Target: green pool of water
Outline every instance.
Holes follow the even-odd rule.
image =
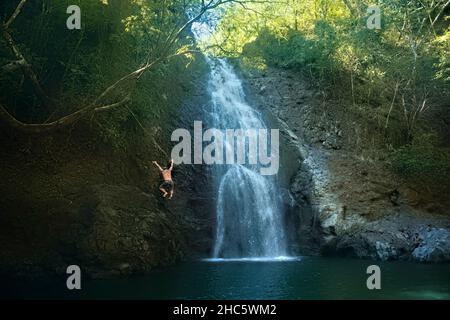
[[[91,280],[82,279],[82,291],[68,291],[65,286],[65,279],[48,281],[20,282],[3,282],[1,297],[47,299],[51,298],[74,299],[450,299],[450,264],[422,264],[407,262],[385,262],[350,259],[311,257],[303,257],[299,260],[285,261],[203,261],[184,263],[154,271],[148,275],[123,279]],[[366,270],[370,264],[378,264],[381,269],[381,290],[368,290],[366,286],[367,275]]]

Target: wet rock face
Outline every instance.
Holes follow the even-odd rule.
[[[418,238],[419,245],[416,247],[412,253],[413,258],[419,261],[424,262],[437,262],[450,261],[450,233],[448,229],[438,228],[431,229],[427,229],[426,231],[421,232]]]
[[[407,260],[414,248],[413,242],[411,240],[412,236],[407,232],[397,230],[395,223],[383,222],[370,223],[366,226],[362,227],[355,226],[343,234],[336,237],[335,246],[330,252],[332,254],[362,258],[380,260]]]
[[[4,219],[1,231],[2,243],[0,273],[9,276],[17,275],[32,278],[50,274],[65,274],[68,265],[78,265],[85,276],[94,277],[125,276],[132,273],[145,272],[157,266],[169,264],[183,257],[187,242],[181,229],[184,224],[177,217],[163,209],[158,199],[134,186],[120,185],[97,184],[85,188],[71,195],[71,200],[54,200],[49,207],[45,197],[41,203],[49,209],[30,207],[23,207],[20,212],[36,210],[36,215],[27,217],[10,215]],[[29,223],[23,224],[25,218]]]
[[[167,265],[183,257],[184,250],[183,246],[184,240],[180,228],[182,224],[176,216],[161,209],[156,198],[132,186],[95,185],[89,191],[79,203],[79,210],[83,210],[85,215],[89,216],[90,224],[85,225],[75,243],[75,255],[80,265],[93,276],[114,275],[124,275],[137,272],[146,272],[159,265]]]
[[[421,262],[444,262],[450,260],[449,232],[448,229],[433,227],[424,227],[421,220],[413,217],[406,218],[398,218],[403,221],[410,219],[410,225],[402,229],[396,222],[383,220],[375,223],[370,223],[366,226],[362,227],[356,227],[335,239],[334,243],[329,245],[327,254],[335,254],[339,255],[380,260],[413,260]],[[433,223],[432,220],[427,223]],[[435,224],[440,222],[434,221]]]
[[[388,169],[382,152],[373,152],[376,144],[376,134],[361,126],[358,122],[328,103],[322,94],[318,94],[298,75],[285,70],[270,68],[262,74],[241,72],[247,81],[246,90],[255,100],[273,128],[279,128],[282,139],[280,154],[280,180],[287,193],[283,196],[288,230],[297,253],[304,254],[338,255],[381,260],[412,260],[426,262],[449,261],[449,238],[450,222],[443,204],[436,202],[427,202],[424,191],[403,181]],[[297,148],[297,153],[289,151]]]
[[[2,244],[0,272],[8,276],[16,275],[33,278],[51,274],[65,274],[67,266],[74,264],[80,266],[84,276],[100,278],[120,276],[146,272],[156,267],[168,265],[185,258],[193,241],[190,237],[191,227],[175,213],[167,209],[166,204],[153,195],[145,192],[135,186],[121,185],[97,184],[86,188],[73,195],[70,202],[53,203],[48,215],[40,215],[30,220],[29,228],[22,227],[23,233],[14,227],[22,222],[23,217],[14,222],[12,216],[7,219],[9,232],[2,227],[2,239],[9,239],[9,245]]]
[[[297,249],[296,254],[300,254],[315,255],[319,253],[322,241],[321,237],[322,229],[319,222],[317,208],[312,204],[313,197],[312,193],[313,189],[313,182],[311,173],[308,171],[306,166],[302,166],[291,180],[289,192],[292,199],[291,206],[285,208],[286,217],[296,217],[290,225],[295,228],[295,238],[291,239],[297,243]]]

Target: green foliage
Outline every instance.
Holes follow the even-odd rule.
[[[426,180],[449,185],[450,183],[450,148],[439,147],[437,135],[432,134],[427,134],[414,139],[412,143],[404,146],[393,152],[390,157],[390,161],[393,168],[396,172],[408,178],[419,180]]]
[[[246,7],[234,6],[227,8],[210,41],[215,54],[242,58],[244,65],[260,69],[270,65],[290,69],[303,75],[312,85],[324,92],[331,101],[330,105],[338,107],[379,139],[378,149],[385,146],[391,151],[389,161],[394,171],[408,179],[450,185],[450,151],[447,140],[441,136],[442,144],[438,143],[438,136],[429,132],[448,132],[450,116],[450,47],[449,8],[444,0],[378,1],[354,0],[337,1],[325,0],[291,0],[271,3],[257,3]],[[381,9],[382,29],[374,30],[366,28],[367,6],[376,4]]]
[[[318,21],[315,26],[313,36],[309,39],[301,32],[290,30],[284,38],[280,38],[274,33],[267,29],[262,30],[254,41],[249,43],[244,46],[242,54],[252,60],[256,57],[264,59],[265,63],[271,65],[294,70],[317,74],[320,80],[331,76],[331,72],[334,68],[335,61],[329,58],[334,52],[336,45],[336,35],[333,29],[326,21]]]
[[[438,61],[435,65],[437,69],[436,76],[437,79],[441,79],[448,83],[450,82],[450,27],[448,27],[445,32],[440,36],[436,38],[434,44],[435,44],[438,57]]]
[[[57,119],[87,106],[103,91],[125,75],[138,68],[147,62],[192,46],[193,40],[188,32],[183,33],[169,46],[164,46],[166,39],[180,28],[187,20],[189,10],[198,10],[199,0],[132,0],[128,1],[84,0],[78,3],[82,12],[81,30],[67,30],[66,25],[68,3],[60,0],[40,0],[27,2],[10,28],[12,35],[26,59],[32,66],[44,91],[55,102],[55,106],[47,106],[39,100],[34,89],[19,70],[9,73],[2,73],[0,79],[0,99],[20,121],[40,123]],[[126,149],[127,139],[133,139],[133,134],[142,131],[137,122],[152,126],[161,120],[160,115],[173,113],[188,93],[179,89],[183,85],[189,88],[192,72],[199,65],[187,66],[193,61],[178,56],[168,63],[162,62],[151,73],[143,75],[136,88],[126,83],[116,88],[102,103],[107,104],[121,101],[128,93],[132,93],[131,102],[126,106],[95,114],[85,119],[91,126],[100,142],[106,142],[118,149]],[[6,43],[0,42],[0,66],[16,59],[11,49]],[[0,3],[0,11],[5,13],[1,18],[9,17],[17,6],[17,1]],[[137,116],[138,120],[133,117],[132,112]]]

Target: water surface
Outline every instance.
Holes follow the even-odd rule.
[[[156,270],[145,276],[137,276],[125,279],[93,280],[82,280],[82,291],[75,292],[65,289],[65,279],[54,281],[42,281],[31,283],[13,283],[2,281],[1,297],[50,299],[51,298],[74,299],[450,299],[450,264],[421,264],[409,262],[376,262],[364,260],[314,257],[303,257],[299,260],[249,261],[200,261],[180,264],[172,267]],[[366,285],[366,267],[372,264],[378,264],[381,268],[381,290],[367,290]]]

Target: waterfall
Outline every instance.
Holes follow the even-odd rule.
[[[285,236],[280,201],[279,190],[274,176],[263,176],[258,171],[259,165],[251,165],[231,164],[232,165],[215,165],[213,174],[217,192],[217,202],[216,213],[217,217],[216,236],[213,252],[213,257],[230,259],[237,258],[263,258],[285,256],[286,252]],[[211,71],[209,86],[211,98],[211,122],[215,129],[268,129],[259,113],[250,106],[246,101],[241,81],[232,68],[225,60],[207,58]],[[230,144],[226,141],[225,148],[234,148]]]

